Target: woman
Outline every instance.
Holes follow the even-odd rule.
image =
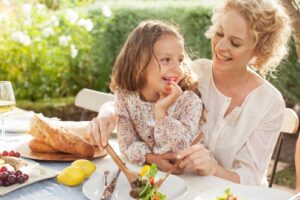
[[[203,128],[205,135],[203,143],[195,145],[185,150],[179,151],[177,158],[184,159],[179,167],[196,171],[200,175],[214,175],[240,184],[267,185],[266,176],[267,168],[278,137],[285,107],[283,99],[279,91],[263,78],[268,73],[273,71],[287,52],[287,43],[290,33],[290,20],[283,8],[277,0],[226,0],[225,4],[213,14],[212,20],[213,24],[206,34],[211,38],[212,60],[197,60],[192,63],[193,70],[199,75],[199,89],[202,95],[204,105],[208,111],[207,116],[207,122]],[[102,141],[105,146],[108,134],[106,127],[114,123],[111,119],[111,114],[102,119],[99,127],[99,118],[93,120],[93,134],[99,142],[100,128]]]

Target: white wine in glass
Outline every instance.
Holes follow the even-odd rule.
[[[14,92],[10,81],[0,81],[0,109],[1,127],[1,140],[3,144],[2,144],[0,148],[5,148],[5,132],[4,119],[7,114],[14,109],[16,103],[15,98]]]

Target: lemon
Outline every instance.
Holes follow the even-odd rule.
[[[86,178],[90,176],[96,169],[96,168],[95,164],[88,160],[82,159],[78,159],[80,160],[76,160],[71,163],[71,166],[75,166],[79,167],[84,171],[85,175]]]
[[[59,183],[63,183],[65,185],[70,186],[74,186],[78,185],[85,179],[85,175],[84,171],[80,168],[75,166],[71,166],[64,168],[64,170],[57,176],[57,180]]]
[[[150,168],[150,166],[149,165],[145,165],[141,170],[139,174],[141,176],[143,176],[149,172]]]

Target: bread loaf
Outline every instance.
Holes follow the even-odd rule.
[[[52,153],[56,153],[60,152],[60,151],[56,149],[49,145],[39,141],[40,140],[34,139],[30,140],[30,141],[28,145],[31,150],[31,151],[35,152]]]
[[[62,152],[87,157],[93,157],[94,153],[94,149],[92,145],[81,137],[62,127],[57,127],[49,122],[46,118],[38,115],[33,115],[31,123],[31,127],[29,133],[40,142],[48,145]]]

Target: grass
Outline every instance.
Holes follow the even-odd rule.
[[[295,166],[293,165],[291,166],[289,166],[280,171],[276,173],[274,180],[274,183],[281,186],[287,187],[293,189],[295,188],[296,178],[295,170]]]

